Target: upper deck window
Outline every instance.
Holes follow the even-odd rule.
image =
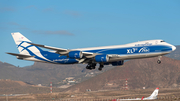
[[[161,41],[159,42],[166,42],[163,40]]]

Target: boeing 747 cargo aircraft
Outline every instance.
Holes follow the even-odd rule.
[[[43,45],[33,43],[19,32],[15,32],[17,33],[11,33],[17,47],[20,53],[19,54],[15,53],[6,53],[8,54],[16,56],[18,59],[34,61],[58,64],[75,64],[80,63],[87,64],[86,69],[95,69],[97,63],[98,65],[99,63],[99,70],[103,70],[101,69],[106,65],[118,66],[123,65],[124,61],[124,60],[133,59],[145,58],[154,57],[159,57],[157,63],[159,64],[161,63],[160,59],[162,55],[168,54],[176,49],[176,47],[162,40],[153,40],[141,41],[127,44],[123,45],[106,46],[98,47],[87,48],[71,49],[67,49],[59,48]],[[54,51],[45,51],[40,48],[44,48],[49,49]]]

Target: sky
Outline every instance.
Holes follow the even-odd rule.
[[[31,61],[19,60],[15,58],[17,57],[6,54],[6,52],[19,53],[17,48],[11,35],[12,32],[20,32],[26,37],[34,43],[41,44],[61,48],[71,49],[78,48],[93,47],[125,44],[138,41],[157,39],[162,39],[171,44],[176,45],[180,45],[180,0],[0,0],[0,61],[12,64],[13,65],[22,67],[32,65],[35,63]]]

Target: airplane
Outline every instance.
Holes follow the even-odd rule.
[[[144,95],[142,98],[128,99],[115,99],[112,101],[121,101],[134,100],[153,100],[157,99],[159,88],[156,88],[152,94],[148,97],[144,98]]]
[[[104,66],[105,65],[120,66],[124,64],[124,60],[135,59],[146,58],[155,57],[159,57],[157,63],[160,64],[162,55],[164,55],[170,53],[175,50],[176,50],[176,47],[162,40],[154,40],[140,41],[123,45],[106,46],[98,47],[85,48],[73,49],[66,49],[53,47],[44,45],[38,44],[33,43],[19,32],[14,32],[16,33],[11,33],[17,47],[19,51],[19,54],[15,53],[10,53],[8,52],[6,53],[17,57],[17,59],[33,61],[49,63],[58,64],[76,64],[80,63],[83,64],[87,64],[86,69],[87,69],[91,70],[96,68],[96,64],[100,64],[99,65],[98,71],[99,69],[101,71]],[[46,51],[41,49],[42,48],[49,49],[52,51]]]

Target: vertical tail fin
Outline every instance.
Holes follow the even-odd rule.
[[[156,88],[154,91],[148,98],[153,99],[157,99],[157,95],[158,95],[159,88]]]
[[[20,54],[29,55],[30,55],[30,52],[35,52],[40,51],[40,48],[37,47],[29,44],[27,44],[32,42],[20,33],[18,32],[14,32],[16,33],[11,33],[13,38],[15,42],[15,44],[16,44]]]
[[[144,99],[144,95],[141,99],[142,101]]]

